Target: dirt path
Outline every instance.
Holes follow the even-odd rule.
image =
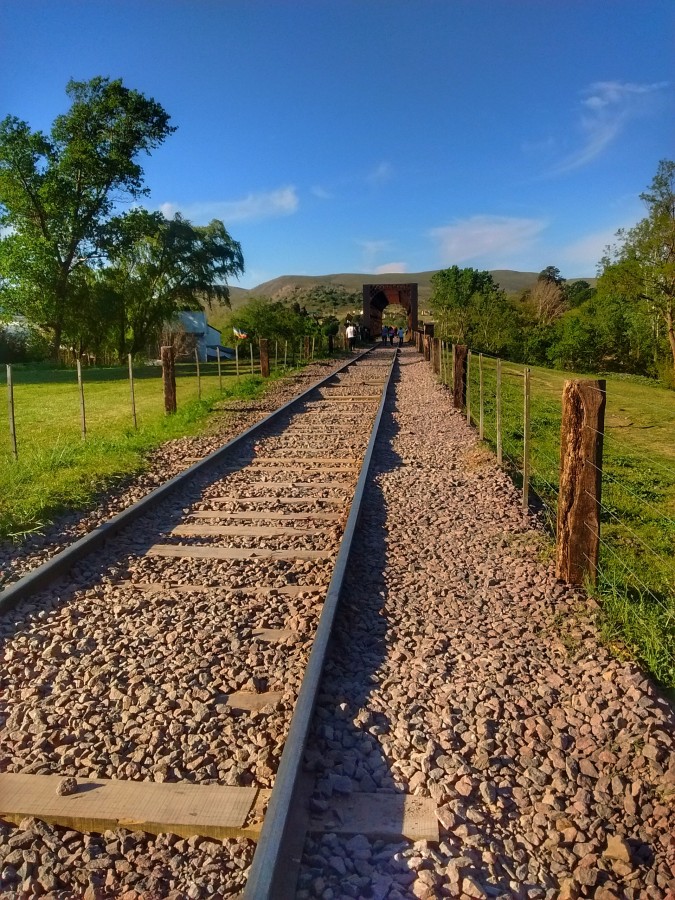
[[[374,485],[369,492],[305,766],[317,776],[313,805],[323,809],[339,791],[397,791],[430,796],[438,802],[441,844],[388,844],[332,835],[307,841],[297,897],[330,900],[346,897],[398,898],[475,897],[568,898],[675,898],[675,716],[636,667],[613,660],[602,646],[581,597],[555,581],[552,563],[541,553],[546,544],[535,520],[522,515],[518,493],[491,459],[414,350],[405,349],[389,418],[375,457]]]

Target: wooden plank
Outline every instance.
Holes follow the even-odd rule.
[[[297,513],[291,514],[272,511],[256,511],[232,512],[216,510],[199,510],[189,513],[189,517],[208,519],[222,519],[245,520],[306,521],[319,520],[333,521],[343,519],[343,513],[329,512]]]
[[[271,526],[240,526],[187,524],[177,526],[172,530],[171,535],[200,536],[258,536],[297,535],[313,535],[325,533],[325,529],[314,528],[310,529],[301,529],[283,525]]]
[[[266,495],[258,497],[253,496],[223,495],[205,498],[204,502],[217,503],[221,502],[226,503],[268,503],[286,505],[314,505],[318,503],[322,503],[336,505],[344,505],[346,501],[344,497],[315,497],[289,498],[279,497],[272,495]],[[265,484],[269,487],[271,483],[267,482]]]
[[[439,830],[435,801],[423,797],[400,794],[378,794],[354,793],[346,797],[332,797],[328,811],[319,815],[312,815],[308,827],[309,833],[365,834],[371,839],[392,840],[402,839],[439,841]]]
[[[289,457],[271,456],[256,456],[252,463],[276,465],[282,465],[291,462],[304,465],[308,464],[330,463],[336,466],[340,465],[351,466],[359,466],[361,461],[353,456],[340,458],[333,456],[321,457],[323,456],[305,457],[301,457],[297,456],[297,451],[294,451],[294,455]]]
[[[250,559],[269,559],[292,560],[296,559],[311,560],[330,559],[335,555],[333,550],[323,550],[317,551],[300,549],[296,550],[271,550],[263,548],[236,548],[212,546],[166,545],[158,544],[151,547],[145,555],[155,557],[229,560]]]
[[[152,582],[135,582],[128,580],[123,580],[115,583],[120,588],[137,590],[152,594],[168,592],[207,592],[217,597],[220,591],[247,595],[273,593],[285,596],[293,597],[302,593],[309,594],[324,595],[327,589],[328,585],[285,585],[281,586],[269,585],[256,585],[231,587],[225,584],[218,586],[197,583],[181,584],[169,582],[156,583]]]
[[[247,489],[254,488],[304,488],[311,487],[317,489],[329,489],[337,487],[345,491],[345,482],[336,480],[328,481],[279,481],[268,479],[253,482],[248,480],[243,487]],[[303,475],[321,475],[323,472],[311,471],[303,472]],[[283,475],[283,472],[276,472],[270,471],[269,475]],[[356,474],[345,470],[341,474],[348,475]],[[207,496],[202,499],[206,501],[212,499]],[[236,488],[239,485],[231,485]]]
[[[243,691],[222,695],[216,696],[215,701],[216,704],[222,704],[234,709],[246,711],[254,711],[262,709],[266,707],[272,707],[277,705],[283,696],[283,692],[271,692],[259,693]]]
[[[155,834],[172,833],[187,837],[198,835],[219,839],[240,836],[256,800],[258,789],[250,787],[231,787],[219,785],[196,785],[188,783],[161,783],[77,778],[78,792],[64,797],[57,795],[57,788],[63,777],[56,775],[32,775],[5,773],[0,775],[0,818],[17,823],[30,815],[47,822],[80,831],[103,832],[121,827]]]

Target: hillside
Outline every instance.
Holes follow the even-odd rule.
[[[397,273],[375,274],[343,273],[323,275],[284,275],[262,283],[248,290],[234,286],[230,286],[231,309],[235,310],[247,301],[250,296],[265,297],[277,300],[290,296],[295,289],[307,289],[320,284],[344,286],[350,292],[361,292],[363,284],[390,283],[417,283],[420,309],[426,308],[431,292],[431,278],[438,270],[416,273]],[[491,273],[496,283],[508,293],[517,294],[534,285],[539,274],[535,272],[523,272],[512,270],[492,270]],[[207,311],[209,323],[218,328],[222,328],[228,320],[230,311],[227,307],[214,307]],[[596,279],[592,277],[583,277],[591,284],[595,284]],[[569,282],[580,280],[582,276],[568,279]]]

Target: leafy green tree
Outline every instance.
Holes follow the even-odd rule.
[[[625,302],[643,305],[664,330],[672,366],[675,373],[675,161],[661,160],[649,191],[640,195],[647,206],[648,215],[633,228],[617,232],[618,244],[609,249],[601,263],[602,271],[598,284],[599,292],[623,298]],[[655,341],[659,341],[658,328],[655,328]]]
[[[52,353],[57,356],[65,327],[83,298],[80,269],[102,262],[116,202],[134,200],[146,194],[139,157],[160,145],[173,130],[168,115],[158,102],[124,86],[122,81],[96,77],[87,82],[70,81],[65,90],[72,103],[69,110],[55,119],[49,135],[31,130],[28,124],[11,115],[0,122],[0,225],[8,231],[0,241],[0,282],[4,307],[52,330]]]
[[[471,303],[476,295],[493,293],[497,288],[490,273],[469,268],[461,269],[455,265],[434,274],[431,279],[432,293],[429,302],[444,335],[451,336],[459,343],[466,343],[469,337],[472,314]]]
[[[178,214],[169,220],[160,213],[151,213],[143,209],[135,209],[113,221],[113,236],[108,249],[110,264],[100,272],[100,284],[109,294],[115,307],[118,332],[117,347],[121,359],[128,352],[135,354],[145,349],[167,320],[171,319],[179,310],[200,309],[204,303],[220,302],[229,306],[228,277],[244,273],[244,262],[240,244],[231,237],[220,220],[214,220],[206,226],[195,226]]]

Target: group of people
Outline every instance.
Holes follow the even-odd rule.
[[[399,328],[383,325],[381,331],[382,345],[389,343],[393,347],[395,338],[397,338],[399,347],[403,346],[405,338],[405,331],[403,327]],[[346,337],[348,342],[348,346],[350,351],[354,350],[359,336],[363,339],[370,339],[370,333],[359,335],[359,330],[355,324],[351,322],[346,326]]]
[[[392,346],[394,345],[394,339],[398,338],[398,346],[402,348],[405,337],[405,331],[402,327],[398,328],[391,326],[383,325],[381,331],[382,344],[385,345],[388,343]]]

